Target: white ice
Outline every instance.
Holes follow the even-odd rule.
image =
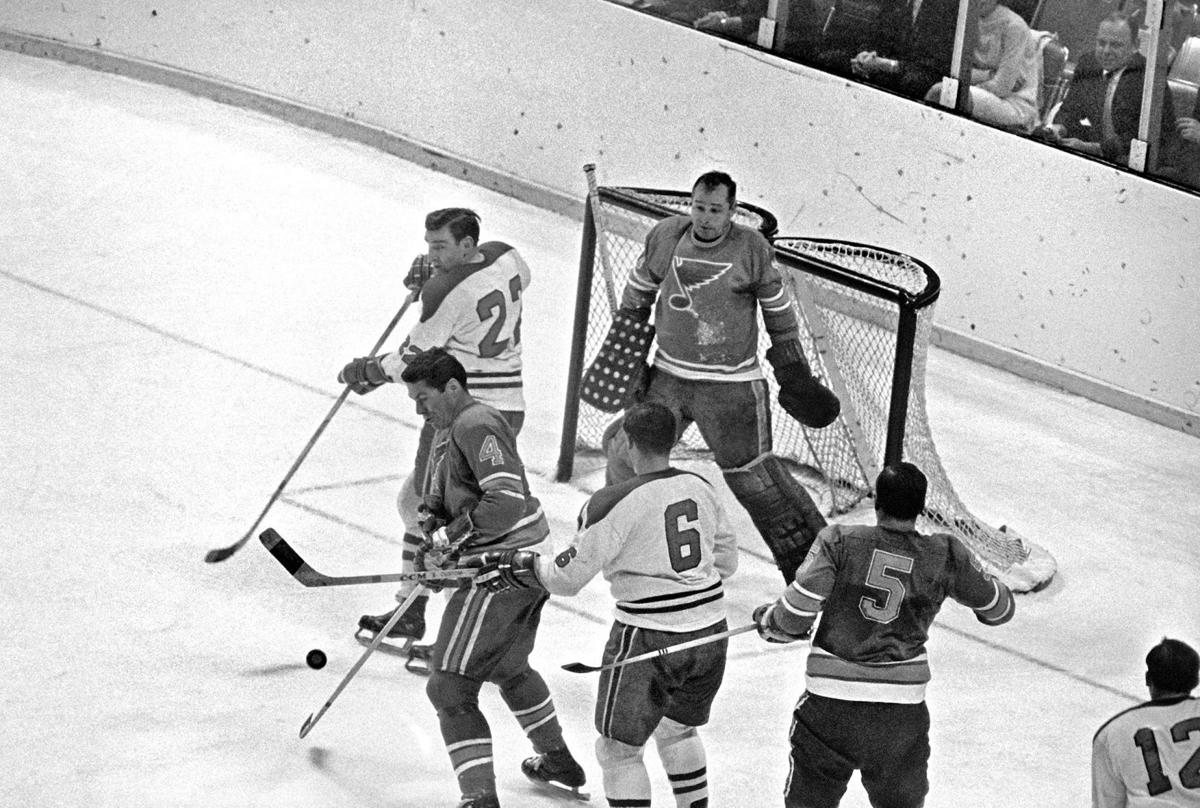
[[[204,553],[242,537],[338,394],[337,369],[369,349],[401,302],[401,272],[421,244],[424,211],[461,203],[481,211],[486,235],[517,244],[534,270],[524,329],[530,413],[520,440],[534,485],[560,537],[569,537],[584,490],[550,481],[558,444],[579,233],[578,223],[355,145],[165,89],[8,53],[0,53],[0,304],[3,513],[0,804],[7,806],[322,806],[450,806],[458,795],[423,686],[392,657],[375,655],[305,741],[296,734],[362,652],[350,636],[358,614],[390,606],[390,586],[305,590],[254,541],[224,564],[203,564]],[[1142,658],[1163,634],[1200,643],[1199,445],[1195,439],[934,350],[929,368],[929,411],[939,449],[963,499],[988,522],[1008,522],[1054,552],[1061,570],[1049,590],[1020,598],[1014,622],[988,630],[955,604],[947,604],[931,635],[933,721],[930,806],[1085,805],[1090,737],[1103,719],[1143,698]],[[345,405],[267,519],[317,568],[332,575],[380,572],[398,568],[395,492],[415,444],[417,421],[399,389],[389,388]],[[801,691],[805,647],[767,647],[751,633],[731,640],[729,670],[706,737],[713,805],[781,805],[790,708]],[[550,682],[569,741],[589,772],[593,805],[605,804],[591,744],[594,677],[566,674],[560,663],[598,660],[610,615],[608,595],[599,581],[575,599],[550,601],[534,661]],[[491,688],[483,702],[494,729],[500,795],[506,807],[556,804],[527,786],[516,767],[529,747]],[[743,512],[735,512],[748,550],[729,597],[731,625],[781,588]],[[656,805],[673,804],[651,750]],[[330,658],[321,672],[304,667],[304,654],[319,646]],[[842,804],[867,805],[857,781]]]

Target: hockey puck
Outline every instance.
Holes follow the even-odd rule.
[[[319,649],[311,649],[306,656],[306,662],[309,667],[313,669],[320,669],[324,667],[327,661],[325,653]]]

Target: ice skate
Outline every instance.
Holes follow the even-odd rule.
[[[425,633],[424,611],[427,598],[422,597],[413,602],[397,622],[393,625],[384,641],[379,644],[378,650],[407,658],[415,642],[423,638]],[[355,637],[362,645],[370,645],[392,617],[395,609],[379,615],[361,615]],[[389,642],[396,639],[400,642]]]
[[[501,808],[496,793],[489,793],[471,796],[464,795],[456,808]]]
[[[582,801],[590,800],[590,795],[580,790],[586,782],[586,773],[566,748],[556,751],[533,756],[523,761],[521,765],[522,771],[531,782],[548,789],[559,796],[566,796]]]

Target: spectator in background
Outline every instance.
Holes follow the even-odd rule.
[[[931,86],[948,74],[953,53],[958,7],[958,0],[914,0],[910,3],[897,0],[884,0],[872,21],[857,39],[849,40],[839,34],[840,44],[821,53],[817,59],[818,65],[842,73],[848,68],[853,75],[877,85],[917,99],[923,98]],[[834,30],[838,14],[836,5],[829,29]],[[852,40],[856,43],[856,51],[847,51],[846,44]]]
[[[1180,181],[1200,190],[1200,95],[1198,93],[1194,108],[1189,116],[1180,116],[1175,123],[1179,139],[1179,177]]]
[[[1068,148],[1116,162],[1127,162],[1131,140],[1137,137],[1146,69],[1145,58],[1136,51],[1137,30],[1129,15],[1115,11],[1099,23],[1094,51],[1081,56],[1065,99],[1051,128],[1051,139]],[[1175,137],[1175,114],[1170,91],[1163,94],[1160,155],[1167,156]]]
[[[1190,695],[1200,679],[1200,658],[1195,649],[1178,640],[1165,638],[1147,654],[1145,680],[1151,700],[1119,713],[1099,728],[1093,740],[1092,765],[1092,808],[1125,808],[1129,806],[1200,806],[1200,789],[1194,764],[1200,752],[1200,700]]]
[[[967,113],[977,120],[994,125],[1015,128],[1028,135],[1036,127],[1038,116],[1039,55],[1037,43],[1028,25],[1021,16],[996,0],[979,0],[978,35],[972,61]],[[939,82],[931,88],[926,96],[926,101],[937,102],[943,85]]]
[[[687,23],[698,29],[731,37],[752,43],[756,41],[760,20],[767,11],[767,0],[690,0],[663,0],[663,2],[650,2],[640,7],[650,13]]]

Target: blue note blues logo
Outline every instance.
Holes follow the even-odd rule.
[[[693,304],[693,294],[699,289],[713,282],[731,269],[732,263],[706,261],[698,259],[675,256],[672,262],[672,269],[680,291],[668,296],[668,305],[675,310],[686,311],[698,316]]]

